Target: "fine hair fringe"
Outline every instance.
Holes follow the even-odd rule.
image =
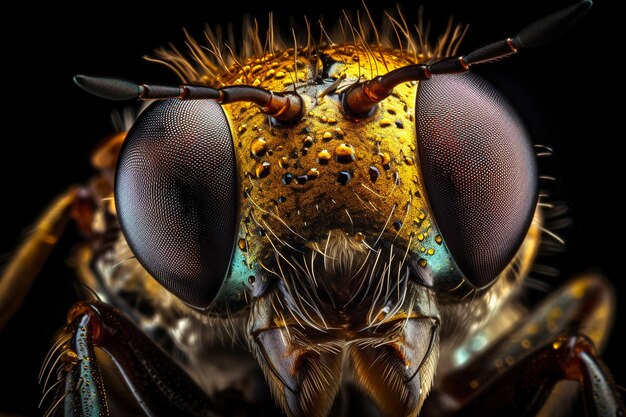
[[[185,47],[182,51],[173,44],[156,49],[153,56],[145,56],[146,60],[165,65],[175,73],[183,83],[204,84],[218,88],[224,86],[223,80],[239,70],[255,64],[262,64],[282,53],[296,52],[296,59],[312,60],[315,51],[325,48],[334,48],[341,54],[343,48],[347,47],[361,51],[371,60],[376,57],[385,62],[384,50],[396,50],[410,63],[425,62],[434,59],[455,55],[467,31],[467,25],[454,24],[450,17],[445,31],[434,42],[430,42],[430,22],[424,23],[422,8],[418,12],[417,23],[410,25],[398,5],[395,10],[385,12],[379,27],[364,4],[364,11],[359,11],[354,15],[344,10],[337,23],[328,30],[320,19],[314,26],[305,16],[305,30],[298,35],[293,27],[290,31],[279,30],[273,14],[269,13],[267,29],[262,31],[256,18],[244,17],[242,35],[237,43],[231,23],[224,31],[223,26],[205,27],[203,39],[195,39],[184,29]],[[378,68],[376,75],[384,74],[388,71],[384,68]],[[282,36],[290,34],[288,41]]]

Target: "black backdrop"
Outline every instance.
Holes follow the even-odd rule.
[[[335,21],[341,8],[360,9],[359,1],[337,0],[328,5],[312,2],[282,6],[262,3],[225,2],[218,14],[207,1],[200,4],[183,0],[172,3],[165,10],[146,2],[142,8],[108,2],[70,5],[50,4],[42,7],[24,3],[5,15],[2,27],[3,67],[3,132],[0,147],[0,177],[3,183],[0,252],[4,263],[26,228],[50,200],[70,184],[84,181],[91,172],[88,158],[91,147],[104,135],[111,132],[109,115],[115,104],[86,95],[71,83],[75,73],[118,75],[131,79],[156,82],[176,82],[168,71],[142,60],[141,56],[168,42],[183,46],[182,26],[199,38],[204,23],[240,23],[243,12],[264,18],[271,9],[284,28],[291,14],[302,27],[302,14],[314,18],[323,14],[328,25]],[[610,15],[618,13],[605,1],[595,5],[587,19],[566,36],[538,50],[529,51],[502,62],[476,69],[508,94],[526,119],[536,142],[554,147],[555,156],[541,166],[544,174],[559,178],[550,191],[568,204],[572,226],[562,232],[568,241],[567,251],[546,261],[560,271],[561,276],[541,278],[553,286],[579,271],[597,268],[613,280],[619,305],[614,332],[605,356],[619,383],[626,384],[626,375],[619,355],[626,350],[623,333],[626,316],[626,287],[621,267],[622,210],[614,199],[623,192],[622,155],[613,148],[624,137],[617,111],[603,100],[604,94],[616,96],[621,92],[619,72],[609,66],[617,66],[609,54],[618,53],[616,35],[621,27],[612,25]],[[0,393],[0,410],[37,416],[36,405],[40,395],[34,378],[52,335],[60,325],[73,298],[72,273],[63,260],[77,236],[71,229],[13,322],[0,336],[0,373],[3,387]],[[547,2],[536,0],[503,2],[496,8],[485,2],[450,1],[423,1],[427,17],[433,20],[435,32],[442,29],[451,13],[457,21],[470,24],[470,30],[461,50],[465,52],[486,42],[508,36],[536,18],[570,3],[566,0]],[[400,1],[409,21],[417,15],[415,2]],[[370,0],[369,8],[377,17],[385,7]]]

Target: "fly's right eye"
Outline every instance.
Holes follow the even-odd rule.
[[[418,139],[422,171],[429,200],[436,221],[456,263],[465,277],[476,288],[488,287],[512,259],[525,237],[534,212],[537,199],[537,173],[534,155],[526,130],[507,100],[492,86],[476,75],[470,73],[463,75],[442,75],[420,82],[417,103]]]
[[[186,303],[198,308],[207,308],[217,295],[228,271],[236,234],[238,206],[237,171],[230,127],[221,106],[210,99],[185,101],[171,99],[156,102],[145,111],[129,132],[119,158],[115,187],[115,199],[122,230],[132,250],[141,264],[158,282]]]

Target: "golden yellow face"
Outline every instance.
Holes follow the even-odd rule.
[[[385,100],[371,117],[360,120],[343,114],[340,94],[362,76],[369,78],[373,72],[388,71],[411,64],[399,52],[390,50],[381,55],[369,56],[362,50],[350,47],[320,49],[318,63],[315,67],[298,57],[294,60],[293,51],[249,60],[243,68],[223,82],[228,85],[249,84],[273,91],[293,90],[296,82],[305,106],[303,118],[295,124],[283,125],[273,122],[255,105],[248,103],[235,103],[223,106],[231,125],[241,184],[240,223],[236,255],[251,271],[258,270],[259,261],[267,263],[268,239],[277,247],[316,247],[332,233],[345,233],[374,247],[381,242],[404,248],[417,266],[425,267],[435,254],[447,254],[442,238],[432,220],[417,159],[415,117],[417,81],[396,87],[392,96]]]

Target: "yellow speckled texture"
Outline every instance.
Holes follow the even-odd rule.
[[[420,254],[423,267],[442,245],[442,241],[432,224],[419,169],[414,120],[417,83],[409,83],[396,87],[392,96],[383,101],[371,117],[361,120],[351,119],[342,112],[339,94],[334,90],[327,94],[321,94],[337,80],[340,92],[356,82],[412,63],[395,51],[385,51],[383,60],[379,54],[371,55],[351,46],[320,50],[321,60],[309,62],[303,52],[299,52],[295,66],[293,50],[278,55],[251,59],[228,79],[221,79],[227,85],[247,84],[256,85],[277,92],[295,90],[303,99],[305,106],[303,118],[294,125],[275,126],[254,104],[238,103],[223,106],[231,122],[242,185],[240,238],[248,242],[235,249],[247,248],[247,262],[252,264],[267,247],[266,237],[281,247],[302,245],[326,238],[329,231],[339,229],[350,234],[362,233],[367,243],[373,245],[379,238]]]

